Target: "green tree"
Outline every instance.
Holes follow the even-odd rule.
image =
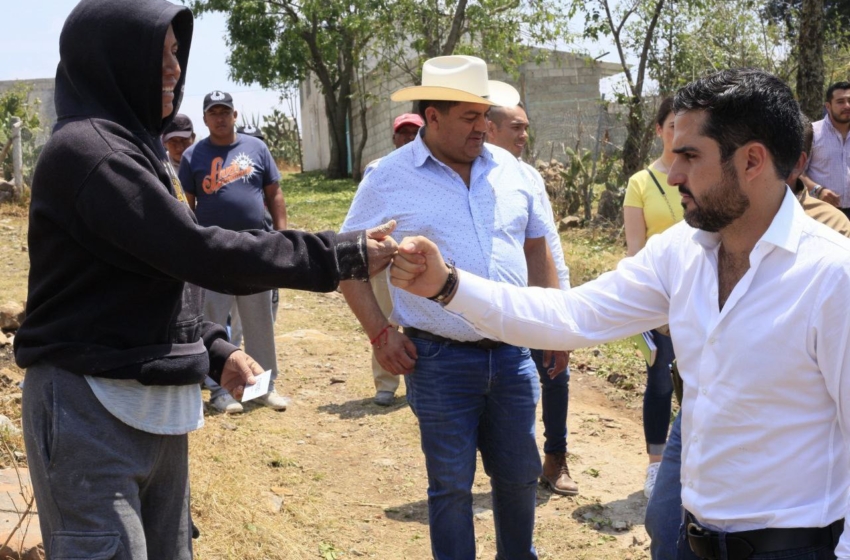
[[[11,146],[12,124],[12,117],[19,117],[22,122],[22,152],[24,180],[27,184],[31,183],[32,172],[40,149],[36,144],[36,134],[41,131],[41,125],[38,110],[40,103],[39,99],[30,100],[30,88],[21,83],[0,94],[0,165],[2,165],[2,178],[8,180],[13,177],[13,167]]]
[[[650,52],[653,44],[661,15],[667,0],[632,0],[616,3],[612,0],[573,0],[570,13],[584,17],[583,37],[597,41],[605,35],[613,40],[624,74],[627,91],[619,95],[619,101],[628,108],[626,127],[627,133],[623,148],[620,180],[623,185],[628,178],[642,167],[650,145],[651,136],[648,127],[644,96]],[[606,219],[617,220],[620,216],[602,215]],[[632,56],[637,59],[637,66],[633,71]]]
[[[264,88],[283,90],[307,79],[312,74],[318,80],[324,100],[331,142],[327,175],[332,178],[347,176],[349,155],[346,132],[350,117],[355,75],[366,56],[368,46],[375,33],[377,17],[383,3],[377,0],[306,0],[302,1],[280,0],[189,0],[190,5],[196,13],[219,12],[226,14],[228,35],[226,40],[231,52],[228,61],[231,77],[237,82],[247,84],[258,83]]]
[[[786,37],[786,30],[781,22],[774,23],[762,17],[764,7],[761,2],[753,0],[734,2],[694,0],[687,3],[678,2],[665,8],[659,21],[658,39],[650,49],[648,65],[650,77],[656,81],[661,95],[670,94],[683,85],[705,74],[732,67],[752,67],[767,70],[788,81],[792,76],[794,60],[787,55],[793,45]]]
[[[528,58],[531,46],[552,43],[564,34],[566,18],[559,0],[303,0],[185,0],[197,13],[222,12],[227,18],[227,43],[232,50],[228,60],[232,78],[241,83],[259,83],[263,88],[284,89],[314,76],[318,80],[325,103],[331,141],[329,177],[340,177],[346,174],[349,157],[353,159],[357,170],[366,138],[365,117],[369,95],[364,86],[371,71],[392,72],[400,68],[417,83],[423,58],[456,53],[475,54],[512,72]],[[349,155],[348,129],[357,123],[362,127],[361,141]]]
[[[796,88],[801,110],[813,120],[818,120],[822,114],[823,106],[824,78],[823,38],[824,26],[824,0],[804,0],[800,12],[799,38],[797,44],[798,64]]]
[[[534,51],[533,47],[553,46],[567,35],[568,14],[563,2],[556,0],[395,0],[386,3],[381,15],[381,29],[377,39],[377,48],[381,63],[387,71],[400,70],[418,85],[421,79],[421,66],[428,58],[458,54],[475,55],[513,74],[523,63],[534,57],[544,56],[541,51]]]

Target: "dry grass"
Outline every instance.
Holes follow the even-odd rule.
[[[0,263],[4,272],[0,276],[0,304],[10,301],[24,302],[26,298],[27,277],[29,266],[26,240],[27,236],[27,207],[15,204],[0,204]]]
[[[282,377],[281,392],[293,397],[293,405],[284,414],[249,405],[246,414],[232,417],[208,412],[205,428],[190,435],[190,465],[194,519],[202,534],[195,547],[197,559],[421,559],[431,557],[427,522],[426,479],[416,420],[401,397],[388,409],[373,405],[368,342],[340,294],[314,294],[283,290],[276,330]],[[637,411],[642,365],[629,345],[621,343],[574,352],[571,388],[570,431],[571,467],[583,491],[577,498],[561,498],[541,489],[538,493],[538,520],[535,539],[541,560],[648,558],[642,524],[643,443]],[[315,175],[287,175],[282,182],[292,225],[307,230],[337,229],[356,189],[351,181],[325,182]],[[602,229],[566,232],[562,237],[575,286],[613,267],[625,252],[616,232]],[[27,260],[20,248],[25,241],[26,211],[0,206],[0,261],[11,264],[11,274],[0,276],[0,299],[25,299]],[[480,558],[492,558],[496,553],[487,479],[480,464],[472,493],[481,518],[474,521]],[[0,411],[19,421],[19,402],[0,386]],[[0,356],[0,367],[14,368],[8,346]],[[614,532],[611,524],[624,519],[631,528]],[[298,330],[319,331],[313,338],[291,336]],[[604,381],[612,372],[624,375],[613,384]],[[538,437],[542,446],[542,427],[538,424]]]

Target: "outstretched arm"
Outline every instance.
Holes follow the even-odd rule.
[[[525,288],[483,279],[464,271],[458,271],[458,280],[452,293],[443,302],[447,310],[462,317],[484,336],[521,346],[568,350],[614,340],[658,327],[668,321],[669,297],[652,265],[651,256],[644,250],[639,257],[622,261],[617,270],[569,291],[531,287]],[[450,273],[436,245],[423,236],[403,239],[391,269],[392,284],[416,295],[430,298],[441,291]]]

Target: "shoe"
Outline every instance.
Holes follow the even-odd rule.
[[[217,410],[229,414],[235,414],[242,413],[244,410],[242,404],[237,401],[226,391],[222,391],[220,394],[213,396],[210,400],[211,406]]]
[[[394,401],[395,396],[393,392],[389,391],[378,391],[374,398],[374,403],[377,405],[386,407],[391,405]]]
[[[566,453],[557,453],[553,454],[545,454],[543,465],[543,472],[540,480],[545,485],[549,487],[552,492],[560,495],[573,496],[578,494],[578,486],[572,479],[570,475],[566,459]]]
[[[655,462],[649,464],[646,470],[646,477],[644,487],[644,494],[647,499],[651,497],[655,484],[659,468],[661,463],[659,462]]]
[[[257,402],[277,411],[285,411],[290,403],[290,399],[288,397],[282,396],[274,391],[271,391],[256,399]]]

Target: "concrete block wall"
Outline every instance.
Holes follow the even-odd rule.
[[[582,146],[592,147],[589,135],[595,136],[599,111],[599,79],[619,73],[619,65],[598,62],[570,53],[553,53],[542,63],[530,62],[522,66],[517,77],[507,75],[499,69],[490,66],[490,78],[509,82],[518,89],[529,113],[538,149],[541,154],[555,143],[574,145],[576,138],[582,138]],[[391,128],[394,118],[403,113],[412,111],[412,102],[394,103],[389,98],[392,92],[413,84],[409,76],[400,71],[387,78],[373,77],[367,80],[367,142],[363,152],[362,166],[393,151]],[[327,166],[328,158],[327,122],[324,112],[324,104],[317,86],[301,85],[304,162],[305,170],[323,169]],[[360,102],[355,98],[353,107],[352,146],[357,146],[361,136],[358,114]],[[563,160],[563,148],[556,150]]]

